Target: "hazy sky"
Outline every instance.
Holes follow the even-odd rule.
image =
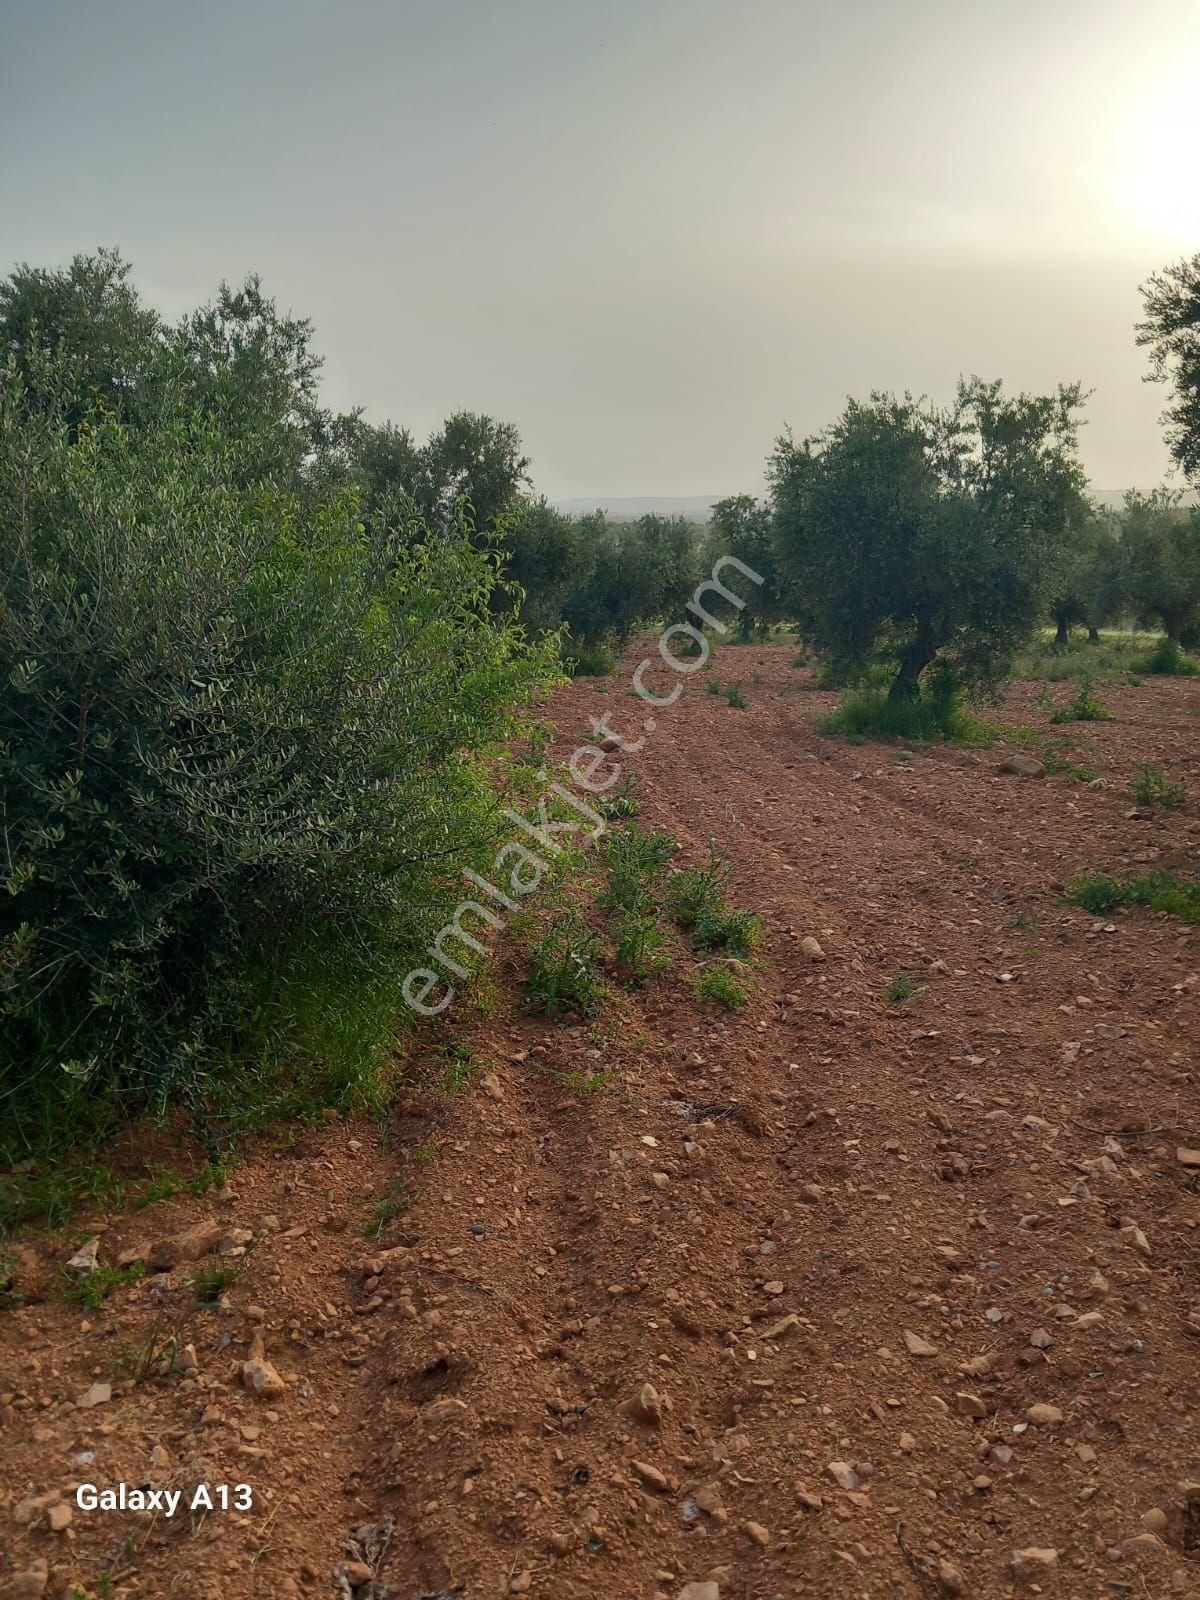
[[[1200,5],[1188,0],[839,0],[458,0],[394,1],[224,0],[0,0],[0,270],[19,260],[52,265],[100,243],[119,245],[147,296],[172,314],[208,297],[219,280],[258,270],[281,303],[314,319],[329,403],[395,419],[424,435],[452,408],[483,409],[519,424],[541,489],[553,497],[723,493],[760,488],[763,458],[783,424],[811,432],[872,386],[948,396],[960,371],[1032,389],[1075,377],[1095,389],[1083,451],[1096,488],[1151,485],[1167,471],[1157,418],[1163,403],[1133,342],[1139,283],[1154,268],[1200,249]]]

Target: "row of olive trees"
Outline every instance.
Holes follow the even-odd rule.
[[[20,1157],[133,1107],[187,1104],[207,1124],[237,1094],[261,1110],[304,1073],[334,1092],[369,1094],[393,1045],[399,983],[460,898],[462,867],[488,865],[502,829],[492,757],[554,674],[553,650],[533,644],[502,597],[497,561],[456,509],[467,471],[523,472],[514,436],[454,418],[417,455],[411,496],[371,499],[360,421],[321,410],[309,324],[280,314],[254,280],[171,326],[140,301],[123,261],[101,253],[57,273],[22,267],[0,287],[0,1161]]]
[[[747,630],[790,619],[824,655],[834,675],[882,661],[892,663],[891,699],[915,698],[923,674],[938,659],[963,682],[985,683],[1001,674],[1015,649],[1049,616],[1064,644],[1073,625],[1086,625],[1094,638],[1103,623],[1123,617],[1161,627],[1170,642],[1189,642],[1200,633],[1200,512],[1179,492],[1130,493],[1118,512],[1092,506],[1076,450],[1082,390],[1073,385],[1044,396],[1005,396],[998,383],[961,382],[954,405],[945,409],[884,393],[850,403],[829,429],[799,442],[783,435],[768,462],[769,500],[737,497],[715,506],[710,531],[713,549],[729,550],[757,568],[766,579],[741,617]],[[1164,418],[1171,455],[1192,487],[1200,490],[1200,260],[1199,256],[1157,274],[1144,288],[1145,315],[1136,336],[1151,351],[1152,379],[1170,384],[1173,397]]]
[[[1192,642],[1200,622],[1200,516],[1183,503],[1183,494],[1161,488],[1148,494],[1129,492],[1121,509],[1100,509],[1089,520],[1070,553],[1064,575],[1052,598],[1050,612],[1059,645],[1067,644],[1071,626],[1085,626],[1093,642],[1104,625],[1128,620],[1159,629],[1173,643]]]

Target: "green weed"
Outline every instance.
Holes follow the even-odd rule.
[[[570,641],[567,647],[565,669],[571,677],[608,677],[614,670],[616,663],[614,654],[605,644]]]
[[[530,953],[530,967],[523,991],[527,1006],[552,1018],[567,1012],[589,1017],[598,1010],[604,992],[598,970],[601,949],[599,940],[578,911],[571,909],[558,916]]]
[[[448,1096],[454,1096],[468,1089],[483,1072],[483,1063],[479,1061],[466,1046],[456,1045],[450,1048],[441,1083],[441,1091]]]
[[[891,981],[887,987],[885,995],[889,1003],[896,1004],[902,1004],[919,992],[919,986],[915,978],[906,974],[902,974]]]
[[[986,745],[994,741],[999,730],[963,708],[957,691],[940,693],[924,691],[915,698],[893,700],[883,689],[871,687],[847,692],[837,710],[817,721],[817,731],[825,735],[843,735],[851,743],[862,743],[867,738],[908,739],[923,743],[945,742]]]
[[[241,1267],[213,1263],[197,1270],[190,1281],[195,1292],[198,1305],[205,1307],[216,1307],[225,1293],[241,1276]]]
[[[1200,924],[1200,882],[1181,880],[1168,873],[1155,873],[1122,880],[1103,874],[1093,874],[1079,877],[1068,886],[1065,897],[1067,902],[1104,916],[1122,905],[1141,906],[1176,916],[1189,924]]]
[[[1109,719],[1110,713],[1094,695],[1094,679],[1089,675],[1083,678],[1073,700],[1053,713],[1050,719],[1052,724],[1062,724],[1072,722],[1095,722]]]
[[[631,984],[638,985],[663,972],[669,964],[670,956],[665,936],[654,915],[622,915],[618,921],[615,948],[615,957],[618,968]]]
[[[66,1291],[66,1297],[77,1302],[90,1310],[98,1310],[113,1289],[137,1282],[145,1275],[145,1263],[135,1262],[126,1267],[100,1265],[93,1272],[72,1281]]]
[[[1164,636],[1160,638],[1149,653],[1132,663],[1133,671],[1147,675],[1176,676],[1194,677],[1200,674],[1200,665],[1186,655],[1179,643]]]
[[[1130,785],[1137,804],[1146,807],[1158,807],[1169,810],[1176,809],[1183,805],[1187,798],[1187,792],[1183,783],[1173,780],[1167,770],[1149,763],[1142,763]]]
[[[747,988],[728,967],[710,964],[698,970],[693,981],[695,994],[699,1000],[714,999],[728,1010],[740,1010],[745,1006],[748,996]]]
[[[395,1181],[388,1192],[377,1201],[364,1227],[365,1236],[372,1241],[378,1241],[395,1221],[407,1213],[412,1203],[412,1198],[402,1177]]]
[[[626,829],[612,832],[607,836],[602,857],[608,884],[596,901],[600,907],[635,915],[645,912],[654,902],[654,886],[658,875],[677,849],[677,841],[663,832],[644,832],[634,825]]]

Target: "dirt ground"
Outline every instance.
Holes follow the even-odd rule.
[[[464,1037],[481,1070],[454,1096],[420,1058],[393,1117],[259,1140],[219,1192],[77,1219],[105,1262],[150,1252],[153,1270],[87,1312],[60,1292],[61,1241],[28,1239],[17,1280],[26,1302],[0,1315],[0,1595],[220,1599],[245,1596],[546,1597],[551,1600],[929,1600],[935,1596],[1200,1597],[1200,1207],[1198,1203],[1200,960],[1195,929],[1144,909],[1099,917],[1063,903],[1062,887],[1079,868],[1194,870],[1200,841],[1200,689],[1188,680],[1102,685],[1111,721],[1051,728],[1035,684],[1014,685],[999,715],[1010,736],[995,750],[919,749],[818,738],[813,717],[833,704],[783,646],[722,648],[712,672],[741,682],[746,710],[691,685],[629,760],[646,824],[674,833],[685,865],[727,846],[737,904],[760,911],[766,930],[752,1001],[738,1014],[696,1001],[682,945],[673,968],[588,1026],[551,1024],[519,1006],[520,952],[506,943],[495,965],[497,1000]],[[83,1511],[76,1484],[151,1486],[250,1485],[251,1509]],[[626,669],[564,690],[550,708],[565,759],[593,714],[636,736],[645,709],[630,693]],[[1140,761],[1165,764],[1191,791],[1182,810],[1134,816],[1128,781]],[[1074,769],[1027,780],[997,773],[1003,755],[1056,737]],[[191,1280],[223,1250],[236,1275],[203,1307]],[[390,1193],[396,1214],[372,1243],[363,1228]]]

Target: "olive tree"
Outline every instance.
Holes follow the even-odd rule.
[[[1084,479],[1076,451],[1081,389],[1068,385],[1046,396],[1004,394],[999,382],[960,382],[954,405],[942,410],[908,396],[874,393],[867,402],[852,401],[825,433],[797,443],[787,434],[778,441],[768,466],[777,554],[791,609],[806,635],[836,663],[855,667],[882,655],[895,665],[890,697],[914,698],[923,673],[941,653],[967,681],[984,681],[997,675],[1014,648],[1035,628],[1085,517]]]
[[[1149,494],[1131,492],[1126,496],[1121,519],[1123,583],[1129,602],[1143,620],[1160,623],[1168,639],[1178,643],[1200,612],[1200,514],[1183,506],[1181,494],[1161,488]]]
[[[1188,481],[1200,488],[1200,253],[1154,274],[1142,288],[1145,316],[1137,326],[1137,343],[1150,351],[1151,380],[1169,384],[1174,394],[1164,416],[1170,453]]]

